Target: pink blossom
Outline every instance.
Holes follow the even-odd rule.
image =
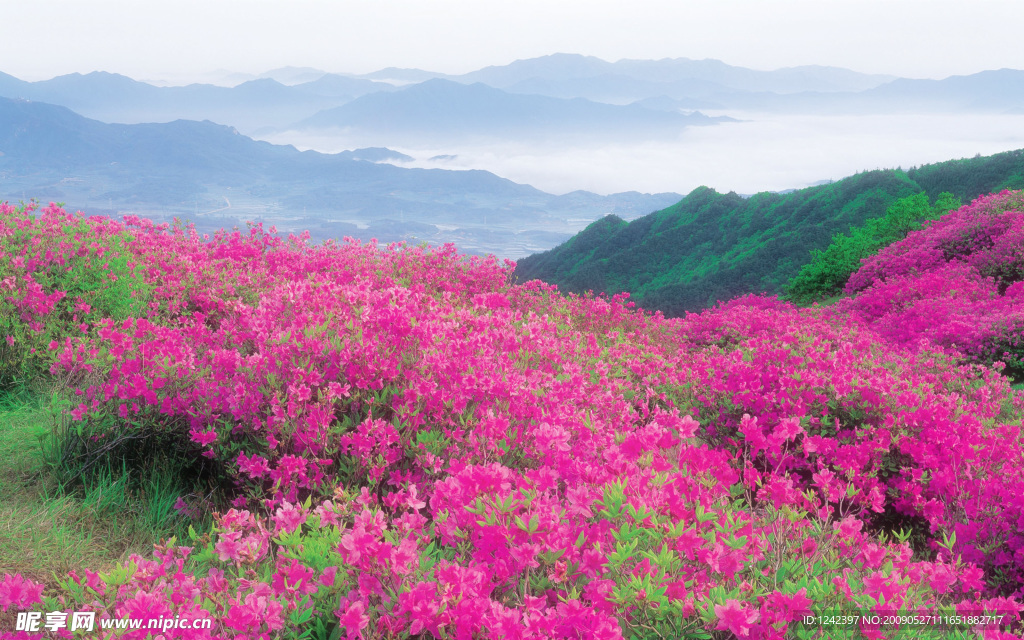
[[[344,609],[340,608],[335,612],[339,619],[340,625],[346,632],[348,639],[359,639],[363,638],[362,630],[366,628],[369,624],[370,619],[366,613],[366,609],[362,601],[357,600],[346,605],[342,603]]]
[[[41,602],[41,595],[45,585],[24,578],[19,574],[4,574],[0,582],[0,609],[7,611],[11,606],[20,609],[26,609]]]
[[[274,531],[275,535],[284,532],[292,532],[299,528],[307,519],[307,514],[304,508],[286,502],[282,507],[277,509],[274,517],[275,529]]]
[[[204,432],[200,432],[194,429],[190,430],[190,436],[192,441],[202,446],[206,446],[211,444],[217,440],[217,434],[215,430],[211,429]]]
[[[714,609],[719,621],[715,629],[727,630],[739,637],[748,637],[752,626],[760,619],[760,613],[756,610],[748,608],[746,604],[734,599],[728,599],[724,605],[715,605]]]

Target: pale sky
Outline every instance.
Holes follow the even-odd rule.
[[[333,72],[368,72],[388,66],[412,67],[458,74],[485,66],[558,52],[589,54],[605,59],[714,58],[736,65],[762,69],[809,64],[840,66],[863,72],[936,78],[1006,67],[1024,69],[1021,27],[1024,23],[1024,2],[972,0],[588,0],[0,0],[0,71],[33,81],[71,72],[112,71],[140,79],[181,78],[221,69],[254,74],[282,66],[310,66]]]

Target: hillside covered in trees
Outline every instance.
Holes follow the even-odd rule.
[[[702,186],[674,205],[628,223],[615,216],[606,216],[558,247],[517,261],[516,275],[520,281],[540,279],[568,292],[629,292],[640,306],[674,316],[704,308],[745,293],[782,293],[812,257],[811,252],[825,250],[836,237],[885,216],[899,200],[926,193],[931,211],[917,219],[929,218],[985,193],[1024,187],[1024,149],[984,157],[956,160],[913,168],[867,171],[832,183],[785,193],[760,193],[748,198],[733,193],[723,194]],[[886,236],[875,249],[899,238]]]

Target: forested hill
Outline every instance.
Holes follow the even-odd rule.
[[[810,259],[810,251],[824,249],[835,235],[883,214],[897,200],[924,191],[934,200],[941,192],[948,192],[966,202],[982,194],[1009,188],[1024,188],[1024,149],[993,155],[926,165],[905,171],[898,169],[863,172],[833,183],[782,194],[763,192],[746,199],[734,193],[721,194],[708,187],[699,187],[676,204],[628,223],[615,216],[605,216],[557,248],[519,260],[515,271],[520,281],[538,279],[557,285],[562,291],[582,292],[590,290],[612,294],[627,290],[640,306],[673,316],[704,308],[746,293],[777,293]]]

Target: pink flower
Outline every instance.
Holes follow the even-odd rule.
[[[437,637],[439,626],[446,624],[450,617],[447,612],[440,612],[437,600],[436,585],[429,582],[419,582],[410,587],[408,591],[399,594],[399,606],[397,611],[407,614],[411,622],[408,633],[415,635],[425,630]]]
[[[349,639],[363,639],[362,630],[369,626],[369,617],[366,613],[365,607],[362,601],[358,600],[348,605],[343,611],[341,607],[334,614],[338,616],[341,628],[345,630]]]
[[[307,514],[304,508],[297,508],[292,504],[287,502],[280,508],[278,508],[273,519],[275,523],[275,535],[282,532],[292,532],[299,528],[307,519]]]
[[[221,561],[238,561],[242,546],[238,541],[241,536],[241,532],[235,531],[220,533],[220,540],[214,547]]]
[[[887,554],[885,548],[880,545],[873,543],[868,543],[861,549],[861,556],[865,567],[873,569],[880,567],[885,559]]]
[[[782,420],[776,428],[774,434],[780,437],[784,440],[793,440],[801,433],[803,433],[803,427],[801,426],[799,418],[792,417]]]
[[[41,595],[45,586],[24,578],[19,574],[5,574],[0,581],[0,609],[6,612],[11,605],[21,610],[42,602]]]
[[[417,497],[418,490],[416,485],[412,484],[409,488],[409,495],[407,499],[407,504],[411,510],[417,511],[425,507],[427,503]]]
[[[937,564],[934,568],[929,579],[929,584],[935,593],[946,594],[957,580],[956,576],[952,569],[947,565]]]
[[[217,434],[215,430],[211,428],[210,430],[201,433],[194,428],[190,430],[190,437],[192,441],[202,446],[206,446],[211,444],[217,440]]]
[[[833,528],[838,531],[841,536],[845,538],[850,538],[856,536],[861,530],[863,526],[862,522],[851,516],[848,516],[841,521],[833,525]]]
[[[693,437],[701,425],[690,415],[685,415],[676,425],[676,427],[679,431],[679,437],[684,439]]]
[[[84,403],[80,403],[76,408],[71,411],[71,416],[74,421],[81,421],[88,410],[88,407]]]
[[[419,553],[417,543],[410,539],[404,539],[400,545],[392,550],[392,567],[395,573],[402,575],[408,575],[414,566],[414,562],[419,559]]]
[[[253,478],[260,478],[269,472],[270,468],[266,459],[254,453],[248,459],[243,452],[239,452],[236,462],[239,466],[240,470]]]
[[[734,599],[728,599],[724,605],[715,605],[715,612],[719,619],[716,629],[730,631],[740,637],[748,637],[751,627],[760,619],[760,613],[754,609],[747,608],[747,603],[738,601]]]
[[[318,579],[319,584],[328,587],[335,585],[336,575],[338,567],[334,566],[325,568]]]
[[[227,613],[223,620],[228,627],[244,632],[250,632],[261,629],[265,625],[268,630],[282,629],[284,621],[282,615],[284,608],[280,603],[266,595],[254,593],[246,594],[244,601],[227,608]]]
[[[193,511],[191,507],[184,501],[183,497],[179,496],[176,500],[173,506],[177,513],[182,516],[191,516]]]
[[[316,592],[317,586],[313,579],[314,571],[303,565],[293,558],[286,561],[279,561],[277,571],[272,580],[272,586],[279,595],[293,595],[297,593],[311,594]]]
[[[812,537],[806,537],[801,546],[801,553],[806,557],[810,557],[817,551],[818,547],[816,540]]]
[[[760,426],[758,426],[756,417],[752,417],[748,414],[744,414],[741,419],[739,431],[744,437],[746,442],[751,448],[751,455],[755,455],[766,445],[766,440]]]
[[[338,526],[340,523],[340,515],[339,510],[331,500],[326,500],[314,509],[314,514],[320,518],[320,527],[333,526]]]

